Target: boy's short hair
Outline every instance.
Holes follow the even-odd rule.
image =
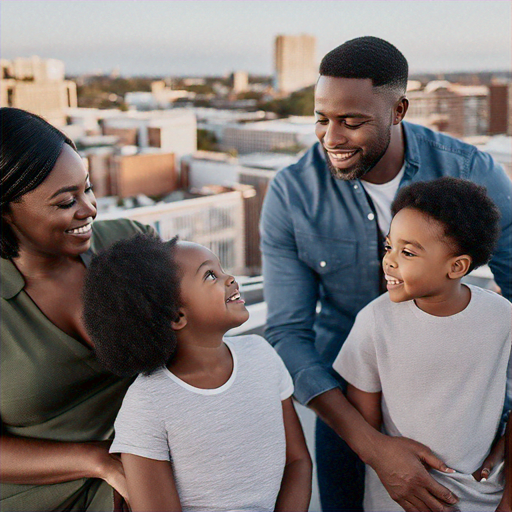
[[[320,75],[339,78],[371,79],[374,87],[381,87],[386,89],[395,90],[404,95],[407,89],[408,73],[408,63],[402,53],[390,43],[382,39],[371,36],[365,36],[350,40],[335,48],[325,55],[321,62],[319,71]]]
[[[116,242],[111,247],[94,257],[87,272],[84,287],[84,308],[83,315],[86,329],[95,347],[95,353],[101,365],[118,376],[133,376],[139,373],[148,374],[168,363],[175,351],[177,339],[170,323],[178,318],[180,303],[180,270],[173,258],[177,237],[166,243],[153,235],[138,234],[130,238]]]
[[[393,217],[403,208],[412,208],[425,214],[443,225],[446,237],[454,244],[457,254],[466,254],[472,257],[472,262],[468,272],[488,262],[497,245],[500,234],[500,213],[496,205],[488,195],[485,188],[467,180],[447,176],[432,181],[415,183],[400,189],[391,207]]]

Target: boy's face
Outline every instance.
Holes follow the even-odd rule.
[[[383,260],[383,267],[390,298],[393,302],[401,302],[413,299],[421,299],[430,302],[443,300],[447,293],[453,281],[448,277],[454,258],[454,251],[447,241],[441,224],[415,209],[406,208],[399,211],[392,220],[389,234],[386,238],[385,254]]]
[[[181,299],[186,316],[188,328],[198,333],[219,333],[223,334],[228,330],[244,323],[248,318],[249,314],[245,306],[245,301],[240,297],[239,286],[234,277],[224,272],[217,257],[208,249],[200,245],[189,242],[178,242],[175,255],[176,261],[182,271],[180,290]]]

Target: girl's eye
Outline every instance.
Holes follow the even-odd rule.
[[[92,184],[88,184],[87,188],[85,190],[86,193],[92,192],[93,190],[93,186]]]
[[[388,244],[384,244],[384,249],[387,253],[388,252],[391,250],[391,246]]]
[[[216,280],[217,278],[216,274],[212,271],[210,270],[206,272],[204,279],[207,280]]]
[[[72,207],[76,202],[76,201],[77,200],[73,199],[68,203],[66,203],[57,205],[58,208],[63,209],[67,209]]]
[[[404,256],[409,257],[413,257],[416,255],[404,249],[402,252],[404,255]]]

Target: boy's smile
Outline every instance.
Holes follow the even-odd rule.
[[[437,304],[450,301],[459,288],[460,280],[453,278],[452,265],[457,258],[455,246],[445,234],[443,225],[420,211],[410,208],[404,208],[397,213],[393,219],[388,237],[386,238],[385,255],[383,259],[383,267],[390,299],[394,302],[402,302],[414,299],[418,307],[426,311],[430,309],[429,304]]]

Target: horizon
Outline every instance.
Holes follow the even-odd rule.
[[[284,1],[272,0],[245,1],[225,0],[162,1],[114,0],[107,1],[87,0],[64,2],[57,0],[1,0],[0,45],[3,60],[38,55],[43,59],[53,58],[64,61],[67,76],[108,74],[117,69],[121,77],[223,77],[234,71],[245,71],[254,76],[266,77],[273,75],[273,44],[276,35],[308,33],[317,38],[317,59],[339,44],[351,38],[369,34],[386,39],[402,51],[409,62],[410,75],[452,73],[493,73],[509,72],[512,66],[512,3],[506,0],[423,0],[412,2],[393,0]]]

